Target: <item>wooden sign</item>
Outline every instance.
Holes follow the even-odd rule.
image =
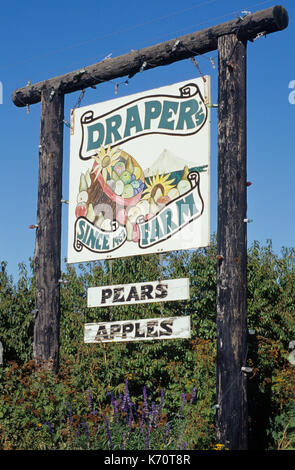
[[[93,287],[88,288],[87,297],[87,307],[104,307],[114,305],[121,305],[156,302],[183,300],[189,299],[189,278],[182,278],[180,279],[173,279],[150,282],[110,286]]]
[[[71,128],[68,251],[68,262],[72,263],[207,246],[210,240],[209,219],[209,175],[210,109],[206,106],[210,98],[210,76],[204,81],[201,77],[137,94],[75,109],[72,113]]]
[[[190,323],[190,316],[184,316],[180,317],[158,318],[135,320],[119,321],[95,323],[86,323],[84,329],[84,343],[118,342],[150,340],[176,339],[179,338],[189,338],[191,334]]]

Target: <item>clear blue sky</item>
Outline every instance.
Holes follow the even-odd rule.
[[[40,104],[31,105],[29,115],[24,108],[17,108],[10,98],[15,89],[25,86],[29,80],[33,83],[72,71],[102,60],[109,54],[113,57],[230,20],[246,11],[254,12],[278,4],[272,1],[238,0],[168,0],[143,2],[135,1],[76,1],[52,0],[48,3],[32,0],[28,2],[5,2],[1,7],[1,53],[0,76],[3,92],[0,108],[1,128],[0,150],[1,158],[1,176],[0,191],[3,208],[1,220],[0,243],[0,261],[8,261],[8,272],[17,280],[19,262],[27,262],[34,252],[35,232],[27,227],[36,222],[38,169],[38,152],[40,125]],[[289,12],[289,27],[285,30],[259,39],[248,45],[247,93],[248,101],[248,179],[254,183],[248,190],[248,215],[253,221],[248,227],[248,245],[257,240],[265,245],[267,239],[272,239],[274,250],[279,251],[282,246],[294,247],[295,225],[294,196],[295,152],[294,138],[295,130],[295,104],[289,103],[289,83],[295,79],[294,51],[295,31],[295,1],[285,0],[281,4]],[[119,79],[86,90],[82,106],[200,76],[199,72],[189,59],[168,66],[138,74],[132,78],[127,86]],[[217,231],[217,111],[213,109],[211,136],[211,234]],[[197,58],[202,72],[212,76],[212,102],[217,104],[217,69],[212,68],[210,56],[217,62],[217,51]],[[65,126],[64,147],[63,196],[68,199],[69,142],[69,129]],[[62,259],[67,256],[67,206],[63,204],[62,243]],[[65,118],[69,120],[70,110],[77,103],[80,92],[66,96]],[[118,94],[115,96],[115,85],[119,83]]]

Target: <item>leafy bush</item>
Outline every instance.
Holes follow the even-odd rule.
[[[4,364],[0,370],[0,449],[111,449],[143,449],[148,446],[152,449],[210,449],[214,447],[214,426],[216,338],[216,244],[213,238],[211,246],[190,252],[172,252],[162,256],[163,261],[154,255],[83,264],[75,268],[69,265],[61,276],[69,282],[61,287],[60,369],[57,375],[39,368],[31,361],[34,318],[34,276],[20,263],[18,283],[14,284],[6,271],[6,263],[1,262],[0,283],[0,339],[4,347]],[[254,336],[249,336],[248,364],[253,368],[248,383],[250,448],[263,449],[288,449],[294,447],[295,368],[288,360],[288,344],[295,336],[295,249],[283,249],[281,255],[274,254],[270,242],[263,248],[256,242],[248,251],[248,326],[256,332]],[[83,344],[83,331],[85,322],[147,318],[190,314],[192,326],[192,338],[182,340],[102,344]],[[190,301],[100,308],[86,308],[86,289],[92,286],[156,280],[168,278],[190,277]]]

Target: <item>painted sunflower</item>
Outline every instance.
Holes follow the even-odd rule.
[[[111,148],[110,144],[107,150],[102,146],[94,157],[96,164],[93,168],[92,173],[96,173],[95,181],[101,173],[103,178],[106,182],[108,175],[112,176],[112,169],[113,165],[117,162],[120,156],[121,150],[117,147]]]
[[[159,171],[157,169],[157,173],[146,180],[146,189],[144,190],[142,199],[147,199],[154,198],[156,193],[162,193],[162,196],[167,196],[170,190],[176,186],[172,183],[176,180],[174,179],[169,179],[171,175],[170,173],[164,174],[159,175]]]

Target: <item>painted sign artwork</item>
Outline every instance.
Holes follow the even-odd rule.
[[[200,247],[209,245],[209,111],[206,105],[209,93],[210,76],[204,79],[195,79],[161,88],[76,109],[72,112],[71,127],[68,253],[68,262],[71,263]]]

